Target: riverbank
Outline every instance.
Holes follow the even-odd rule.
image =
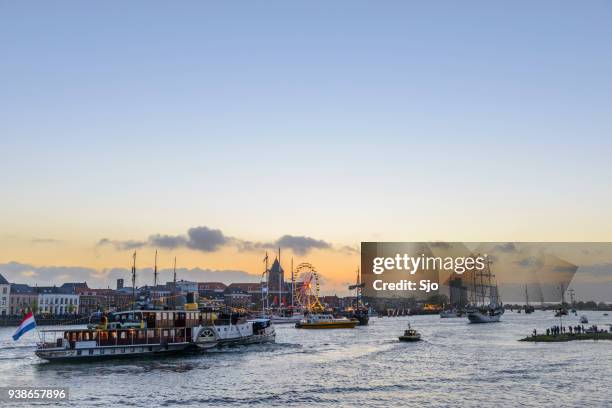
[[[612,333],[606,332],[598,332],[594,333],[587,333],[573,334],[567,333],[556,335],[543,335],[529,336],[525,338],[518,340],[520,341],[537,342],[566,342],[580,340],[612,340]]]

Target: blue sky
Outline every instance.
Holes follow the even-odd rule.
[[[612,5],[609,1],[417,2],[398,1],[220,2],[0,2],[0,152],[0,183],[3,189],[0,212],[5,247],[16,236],[64,240],[84,249],[101,239],[141,239],[156,233],[176,234],[204,224],[243,239],[270,240],[289,233],[352,246],[363,240],[610,240],[612,93]],[[1,260],[33,262],[4,253]]]

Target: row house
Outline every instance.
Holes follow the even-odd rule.
[[[224,292],[227,287],[224,283],[218,282],[198,282],[198,291],[199,297],[204,299],[211,300],[215,300],[224,299]]]
[[[55,286],[51,287],[36,287],[34,288],[38,295],[38,311],[42,314],[56,315],[77,314],[79,311],[79,295],[70,291],[71,290]]]
[[[4,316],[9,314],[10,290],[11,288],[9,283],[0,273],[0,316]]]
[[[238,295],[239,292],[243,292],[244,294],[248,295],[248,303],[252,304],[256,304],[261,303],[262,294],[261,292],[262,288],[260,283],[231,283],[226,289],[224,295],[227,300],[227,294],[235,293],[234,297]],[[245,295],[240,297],[246,299]],[[229,297],[232,298],[232,296]]]
[[[35,289],[26,284],[20,284],[12,283],[10,289],[10,301],[9,314],[15,316],[15,315],[20,316],[24,315],[31,311],[37,314],[38,310],[38,294]]]
[[[76,288],[76,292],[79,296],[79,313],[83,315],[90,315],[97,312],[108,310],[114,301],[115,295],[115,291],[111,289]]]

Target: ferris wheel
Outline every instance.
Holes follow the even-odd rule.
[[[308,263],[301,263],[296,268],[294,272],[295,290],[294,298],[299,306],[308,311],[318,311],[323,309],[323,307],[319,300],[320,286],[318,273],[312,264]]]

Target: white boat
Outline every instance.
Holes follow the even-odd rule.
[[[491,305],[487,307],[468,307],[466,310],[468,318],[471,323],[483,323],[500,322],[501,316],[505,313],[503,307]]]
[[[331,315],[323,314],[309,314],[299,322],[295,324],[295,328],[310,329],[331,329],[354,328],[358,323],[358,319],[349,319],[345,317],[335,317]]]
[[[474,271],[472,278],[472,286],[473,302],[465,308],[470,323],[486,323],[499,322],[505,311],[499,299],[497,284],[493,280],[494,276],[491,272],[490,267],[491,261],[486,262],[486,268],[478,272]]]
[[[295,314],[291,316],[285,316],[273,315],[269,317],[272,323],[277,324],[294,324],[300,321],[304,318],[304,314]]]
[[[213,347],[218,347],[242,345],[261,343],[274,342],[276,334],[274,327],[270,319],[264,318],[257,318],[259,319],[244,320],[233,323],[230,321],[223,323],[216,321],[212,325],[199,326],[196,330],[196,339],[195,343],[197,347],[207,349]]]
[[[463,311],[455,308],[451,309],[443,310],[440,314],[440,318],[457,318],[464,317],[465,315]]]

